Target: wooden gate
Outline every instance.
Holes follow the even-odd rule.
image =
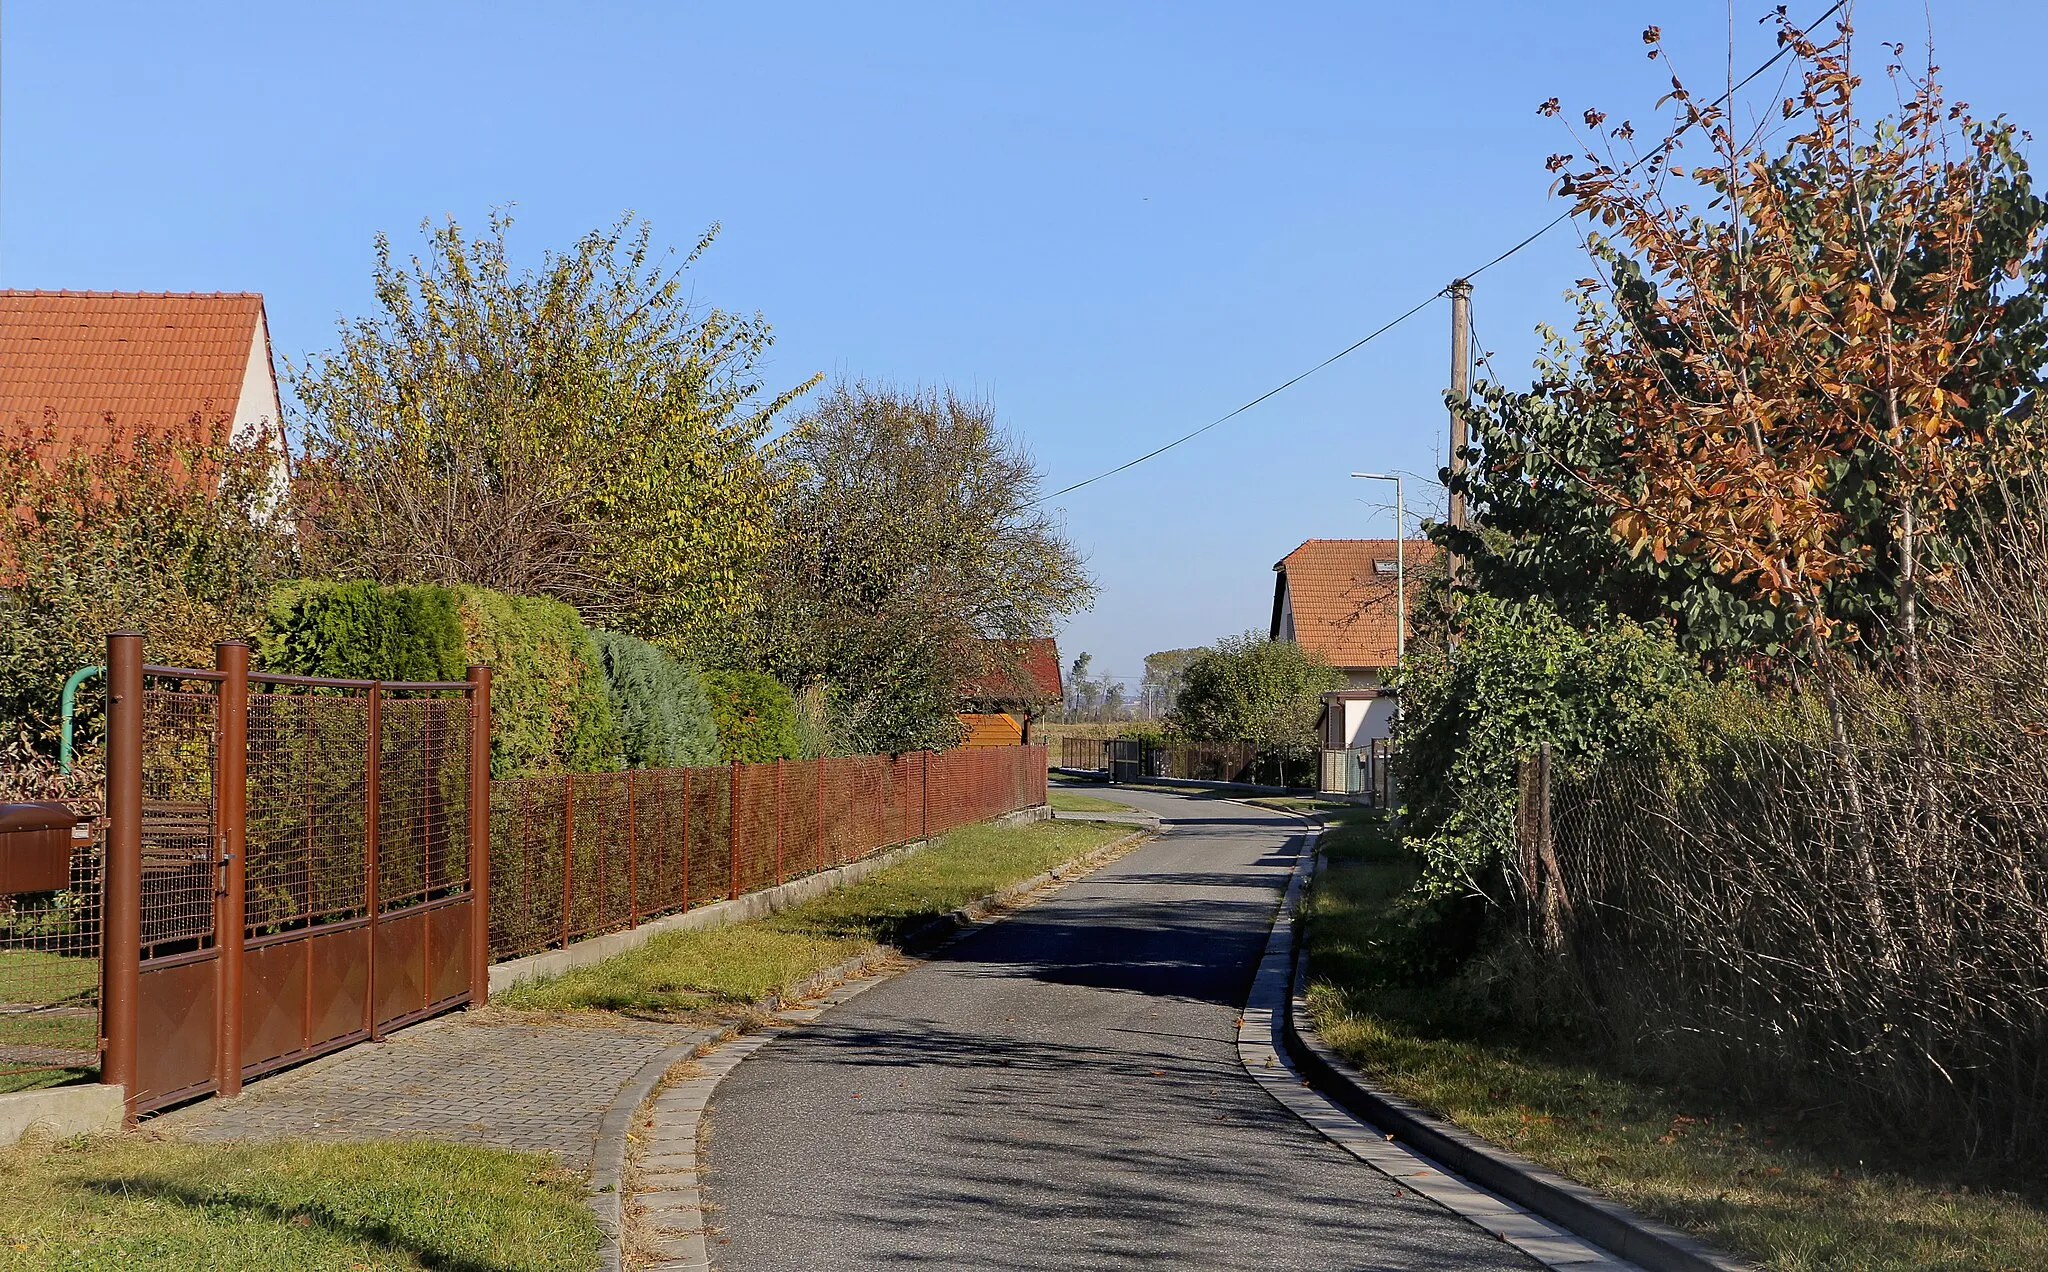
[[[487,997],[489,670],[476,666],[462,682],[395,683],[252,674],[246,643],[222,644],[213,670],[144,666],[139,635],[109,637],[107,840],[104,927],[105,1082],[125,1085],[130,1116],[208,1093],[235,1094],[245,1080]]]

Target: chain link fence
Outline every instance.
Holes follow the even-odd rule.
[[[1825,1107],[1848,1106],[1876,1124],[1947,1124],[1974,1152],[1996,1157],[2039,1155],[2048,1139],[2048,801],[2048,749],[2027,746],[2000,757],[1995,772],[1960,751],[1916,755],[1909,743],[1838,745],[1820,739],[1727,739],[1710,757],[1675,763],[1650,755],[1615,755],[1587,773],[1568,773],[1539,753],[1523,763],[1517,822],[1522,906],[1530,942],[1622,1043],[1685,1072],[1717,1074]],[[2010,761],[2027,753],[2033,780],[2015,781]]]

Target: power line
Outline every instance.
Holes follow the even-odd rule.
[[[1054,499],[1135,467],[1200,436],[1286,390],[1345,357],[1409,319],[1447,293],[1447,286],[1426,298],[1357,341],[1306,370],[1214,420],[1125,463],[1035,499],[1029,507]],[[1473,270],[1460,276],[1460,281],[1468,281],[1527,248],[1573,215],[1574,209],[1568,208],[1513,246]],[[1793,46],[1784,42],[1779,50],[1712,103],[1709,110],[1731,102],[1735,94],[1782,59]],[[1621,169],[1619,175],[1626,176],[1665,151],[1697,122],[1697,114],[1671,132],[1654,148]],[[1845,6],[1848,0],[1837,0],[1802,30],[1812,31]]]
[[[1224,415],[1147,453],[1116,467],[1041,497],[1032,503],[1040,503],[1077,490],[1142,463],[1201,435],[1273,397],[1360,348],[1419,312],[1444,294],[1444,289],[1428,297],[1366,336],[1305,371],[1254,398]]]

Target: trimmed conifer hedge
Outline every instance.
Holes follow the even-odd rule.
[[[501,778],[546,771],[602,772],[616,767],[623,748],[618,718],[597,646],[572,606],[551,599],[513,596],[478,587],[389,586],[363,581],[304,581],[286,585],[272,595],[256,656],[264,669],[291,674],[400,681],[461,680],[470,663],[493,666],[492,774]]]
[[[658,647],[625,633],[597,630],[591,633],[598,649],[619,726],[624,766],[634,768],[662,768],[712,764],[720,760],[712,706],[696,672]]]
[[[760,672],[739,670],[706,671],[701,678],[712,707],[720,759],[729,762],[754,763],[802,756],[794,702],[790,690],[772,677]]]

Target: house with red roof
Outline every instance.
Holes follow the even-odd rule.
[[[0,290],[0,429],[17,430],[50,424],[59,451],[108,445],[118,436],[227,422],[236,440],[275,447],[283,484],[289,460],[263,297],[254,293],[167,293]]]
[[[990,640],[983,642],[982,670],[960,689],[962,709],[957,715],[965,731],[964,747],[1018,746],[1029,742],[1032,716],[1064,698],[1057,642],[1051,637],[1022,640]]]
[[[1294,641],[1321,654],[1347,677],[1346,688],[1325,695],[1324,744],[1326,751],[1363,748],[1390,735],[1394,707],[1392,690],[1386,687],[1387,674],[1396,664],[1402,624],[1410,621],[1421,590],[1417,582],[1437,561],[1437,546],[1427,540],[1355,539],[1310,539],[1276,563],[1270,638]],[[1401,566],[1406,569],[1408,613],[1403,614],[1397,602]]]

